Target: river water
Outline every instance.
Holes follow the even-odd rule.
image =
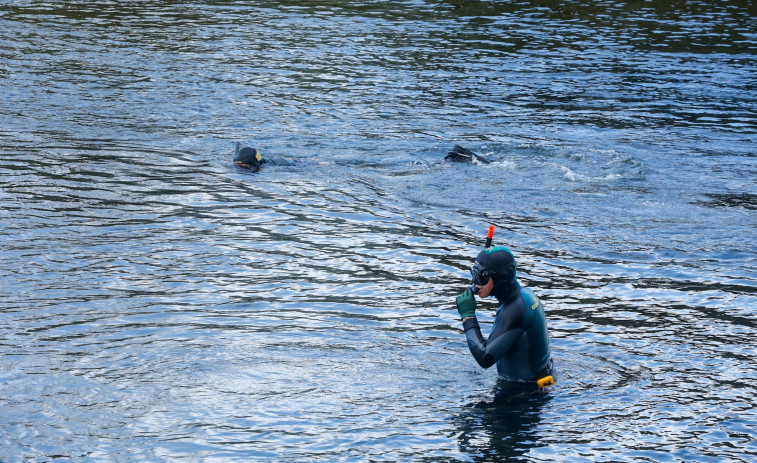
[[[506,461],[753,461],[757,456],[757,243],[757,11],[750,1],[629,2],[340,1],[56,2],[5,0],[0,8],[0,461]],[[470,357],[453,300],[469,283],[468,269],[490,224],[496,225],[495,243],[511,247],[518,261],[520,282],[537,292],[546,308],[558,384],[544,393],[516,392]],[[256,174],[235,167],[230,160],[237,141],[295,160],[296,167],[268,167]],[[490,159],[490,164],[461,165],[440,160],[457,143]],[[496,306],[487,299],[477,309],[486,334]]]

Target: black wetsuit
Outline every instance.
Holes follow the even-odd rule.
[[[477,318],[467,318],[463,324],[469,348],[476,361],[484,368],[488,368],[496,362],[499,375],[506,379],[518,381],[535,381],[552,374],[552,363],[550,357],[549,339],[544,311],[540,301],[530,289],[517,286],[501,304],[496,314],[492,331],[487,340],[483,338]]]
[[[237,143],[234,158],[233,157],[235,164],[241,167],[248,168],[255,172],[259,171],[260,167],[263,165],[286,166],[293,166],[295,163],[281,156],[263,156],[254,148],[248,147],[244,147],[239,143]]]

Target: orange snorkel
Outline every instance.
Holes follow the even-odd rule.
[[[480,289],[475,281],[477,280],[478,276],[477,270],[481,270],[483,268],[477,262],[471,270],[473,277],[473,281],[470,288],[474,295],[478,293]],[[488,231],[485,244],[485,249],[491,248],[494,231],[494,226],[490,224]],[[486,279],[488,280],[488,276]]]

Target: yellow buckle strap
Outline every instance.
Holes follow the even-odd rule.
[[[537,380],[537,387],[542,388],[554,385],[555,383],[553,376],[549,375]]]

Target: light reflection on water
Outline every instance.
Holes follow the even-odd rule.
[[[754,406],[755,226],[753,48],[754,17],[745,1],[626,9],[599,1],[589,10],[569,1],[551,11],[528,4],[408,2],[395,6],[375,2],[165,5],[98,2],[93,8],[17,2],[0,6],[0,67],[5,103],[0,110],[0,407],[0,460],[167,460],[396,461],[593,460],[747,460],[757,454]],[[523,279],[545,302],[559,376],[557,387],[546,393],[514,392],[470,359],[452,305],[489,223],[497,225],[495,241],[513,248]],[[266,153],[289,155],[299,165],[253,174],[230,165],[233,140],[253,141]],[[459,166],[438,161],[458,141],[491,159],[491,165]],[[481,303],[480,319],[491,323],[493,304]]]

